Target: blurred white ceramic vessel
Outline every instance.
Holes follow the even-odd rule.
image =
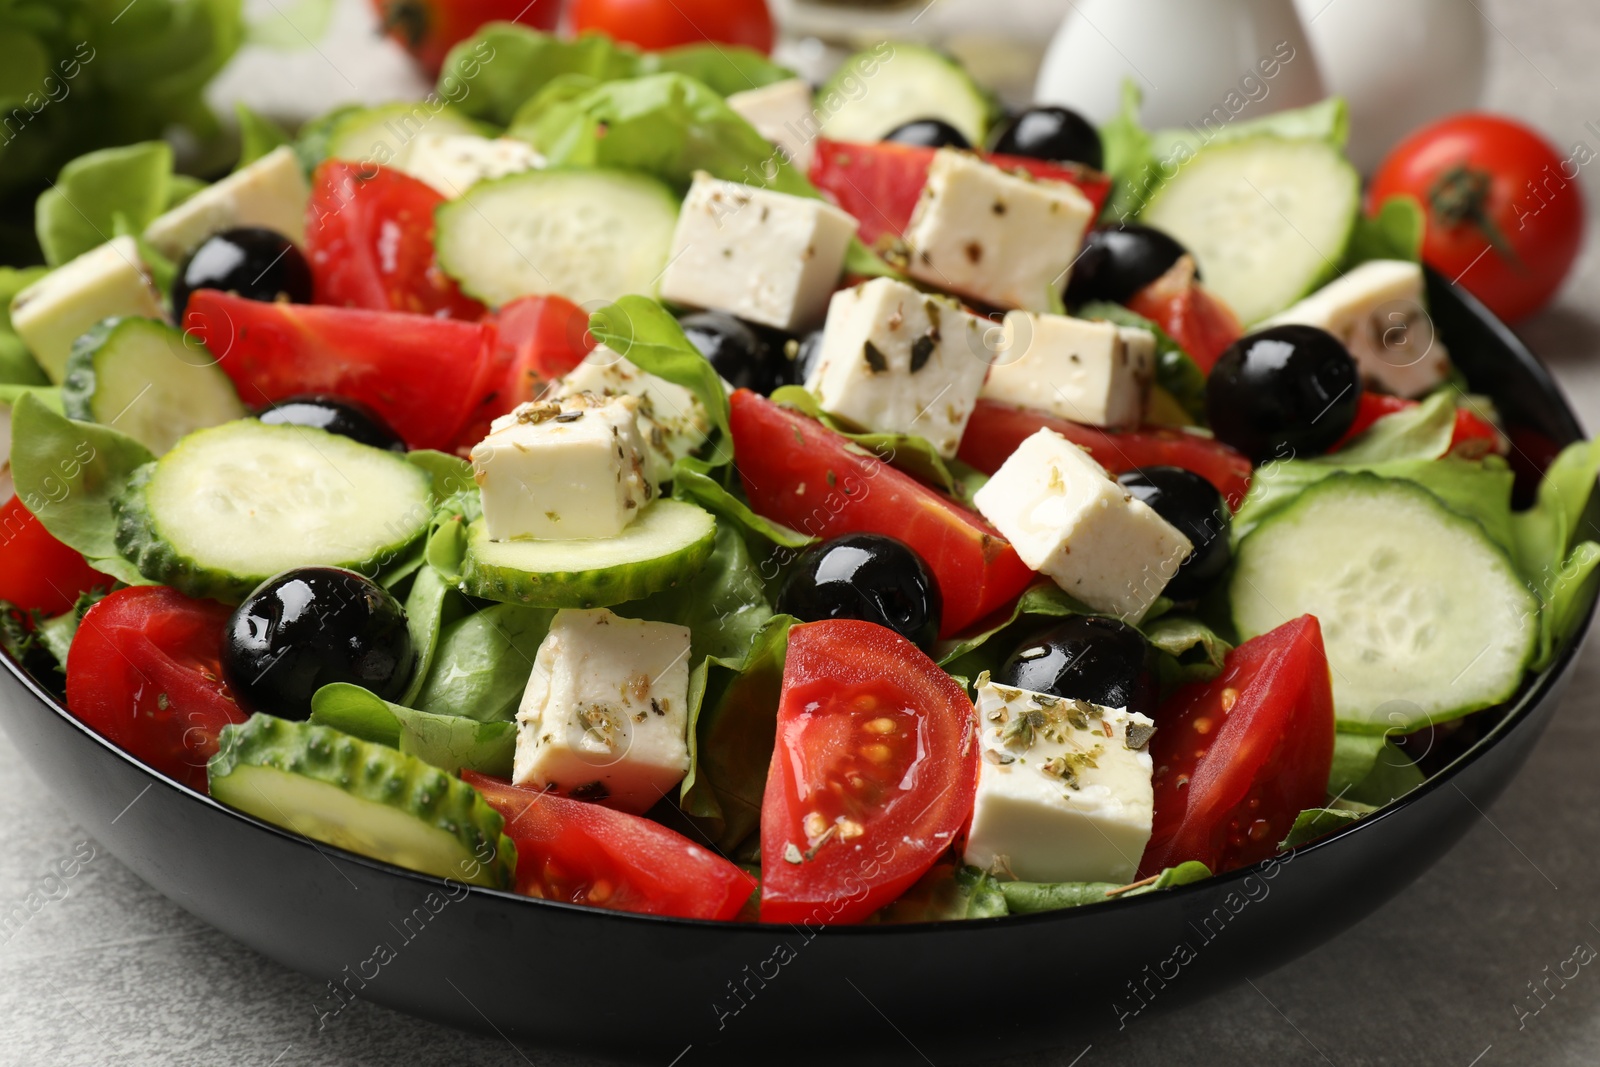
[[[1484,17],[1466,0],[1296,0],[1329,92],[1345,96],[1351,108],[1350,156],[1359,169],[1370,173],[1394,144],[1412,130],[1432,120],[1477,106],[1484,88],[1488,40]]]
[[[1294,0],[1081,0],[1070,8],[1046,55],[1034,92],[1038,102],[1072,107],[1099,124],[1119,112],[1123,81],[1131,78],[1144,93],[1143,120],[1149,127],[1178,127],[1199,124],[1222,108],[1232,122],[1315,102],[1325,91]]]

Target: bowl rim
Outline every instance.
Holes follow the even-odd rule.
[[[230,807],[151,768],[79,720],[8,654],[0,654],[0,665],[40,704],[86,737],[147,776],[151,785],[175,791],[255,830],[391,877],[398,876],[428,890],[455,883],[478,895],[535,908],[555,908],[607,921],[713,929],[725,932],[765,936],[774,930],[795,928],[794,924],[724,921],[627,912],[534,897],[421,872],[308,838]],[[1337,846],[1339,842],[1389,818],[1446,786],[1531,716],[1566,677],[1582,650],[1600,605],[1599,595],[1591,600],[1580,625],[1551,664],[1524,681],[1509,709],[1495,726],[1419,786],[1352,823],[1256,863],[1162,891],[1161,899],[1216,892],[1297,857]],[[811,934],[851,938],[889,937],[932,932],[984,931],[998,924],[1015,925],[1088,921],[1090,917],[1142,905],[1138,895],[1054,910],[983,918],[876,924],[820,925],[806,928]],[[1580,437],[1585,431],[1564,389],[1519,337],[1463,288],[1447,282],[1453,297],[1508,350],[1544,393],[1555,396]],[[1444,280],[1430,269],[1430,282]]]

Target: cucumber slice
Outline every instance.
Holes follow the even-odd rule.
[[[1335,147],[1323,141],[1256,138],[1212,146],[1199,152],[1155,192],[1140,220],[1170,234],[1194,254],[1208,288],[1227,303],[1243,323],[1253,324],[1286,308],[1333,276],[1353,233],[1360,200],[1360,176]]]
[[[491,888],[508,888],[516,865],[515,845],[503,834],[503,818],[471,787],[418,758],[320,726],[257,714],[243,724],[223,728],[218,754],[207,765],[210,795],[216,800],[262,820],[325,843],[412,870]]]
[[[580,304],[610,303],[627,294],[653,294],[670,254],[680,203],[666,185],[644,175],[612,170],[554,169],[520,174],[475,184],[465,195],[436,209],[438,263],[471,295],[496,307],[525,295],[560,295]]]
[[[469,527],[460,588],[469,595],[498,601],[553,608],[586,608],[605,607],[637,599],[682,584],[697,574],[713,552],[716,522],[708,512],[684,502],[664,498],[646,507],[621,535],[605,539],[558,541],[490,541],[481,518]]]
[[[326,157],[355,162],[370,162],[388,166],[400,166],[419,135],[425,132],[444,135],[483,133],[482,127],[448,106],[432,107],[425,103],[396,102],[388,104],[354,110],[335,119],[328,130]]]
[[[62,389],[63,408],[69,418],[112,426],[145,446],[158,457],[191,432],[244,418],[248,414],[228,377],[202,347],[187,345],[185,333],[162,322],[137,317],[103,321],[76,341],[68,361]]]
[[[1452,511],[1440,499],[1414,482],[1341,472],[1306,489],[1294,502],[1266,519],[1239,545],[1230,593],[1235,623],[1242,639],[1250,639],[1308,612],[1319,617],[1332,673],[1336,712],[1341,729],[1365,733],[1405,732],[1468,714],[1511,697],[1537,644],[1539,605],[1506,555],[1477,522]]]
[[[431,517],[432,489],[429,474],[400,456],[316,429],[243,420],[193,433],[158,461],[140,468],[114,504],[117,549],[146,577],[194,596],[238,602],[265,579],[295,567],[318,565],[341,566],[372,575],[398,559],[425,533]]]
[[[984,146],[996,111],[993,100],[954,59],[923,46],[899,42],[881,45],[850,57],[818,93],[819,109],[824,116],[821,135],[833,141],[875,143],[899,126],[922,117],[942,119],[960,131],[974,146]]]

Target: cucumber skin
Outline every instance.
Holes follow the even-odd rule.
[[[857,67],[871,61],[880,66],[889,63],[903,51],[919,58],[936,60],[951,69],[952,73],[963,79],[973,95],[974,101],[982,105],[981,128],[960,130],[979,150],[986,144],[996,124],[1004,114],[1004,107],[998,96],[976,80],[956,58],[942,50],[905,42],[895,42],[887,58],[878,53],[883,46],[855,53],[846,58],[835,74],[822,84],[815,95],[818,102],[837,93],[849,102],[845,107],[853,107],[861,101],[850,100],[853,90],[847,90],[844,83],[851,77],[869,83],[876,72],[869,74],[859,71]],[[927,116],[949,122],[953,116],[931,113]],[[823,135],[828,135],[825,121]],[[951,122],[959,128],[963,123]],[[884,130],[880,137],[892,131]],[[862,101],[870,97],[870,91]]]
[[[665,557],[591,571],[529,573],[482,562],[473,549],[488,538],[481,518],[467,528],[467,552],[463,561],[460,588],[465,595],[533,607],[590,609],[618,605],[670,589],[693,578],[710,558],[715,548],[715,522],[711,525],[706,535],[689,547]]]
[[[238,605],[273,574],[240,577],[232,573],[207,567],[184,555],[162,536],[148,505],[146,491],[160,460],[136,469],[125,490],[112,501],[112,511],[116,523],[114,537],[118,551],[146,578],[158,584],[167,585],[191,597]],[[403,558],[407,550],[423,538],[428,529],[425,522],[411,540],[396,546],[389,546],[366,560],[317,566],[338,566],[367,575],[377,574],[387,565]]]
[[[98,381],[94,363],[94,355],[124,319],[117,317],[103,320],[81,336],[73,343],[61,385],[62,410],[66,417],[76,421],[95,422],[91,401]]]
[[[1439,496],[1420,484],[1405,479],[1388,478],[1369,472],[1342,472],[1325,478],[1303,490],[1300,495],[1264,518],[1240,543],[1235,553],[1230,583],[1237,583],[1244,573],[1242,563],[1248,556],[1249,544],[1262,530],[1295,518],[1297,513],[1320,493],[1337,492],[1351,485],[1364,483],[1399,486],[1434,503],[1448,522],[1468,527],[1490,552],[1504,562],[1507,572],[1522,583],[1519,572],[1504,548],[1495,542],[1477,520],[1452,508]],[[1524,659],[1524,668],[1497,693],[1456,709],[1424,716],[1419,720],[1402,724],[1336,717],[1337,730],[1345,733],[1388,736],[1451,721],[1510,699],[1520,687],[1537,645],[1539,602],[1532,592],[1524,587],[1527,599],[1524,617],[1532,621],[1525,628],[1525,643],[1529,646]],[[1244,627],[1235,616],[1231,621],[1241,639],[1246,640],[1259,635]]]
[[[223,728],[219,750],[206,766],[211,793],[241,766],[266,767],[337,787],[357,799],[407,812],[434,828],[454,835],[469,855],[481,858],[493,850],[493,861],[481,864],[478,876],[439,875],[493,888],[510,888],[516,867],[516,846],[503,832],[504,820],[471,786],[418,759],[382,745],[362,741],[330,728],[256,714],[244,723]]]

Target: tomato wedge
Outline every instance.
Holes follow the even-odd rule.
[[[748,497],[757,513],[813,536],[829,538],[852,532],[874,532],[894,536],[913,548],[930,567],[939,585],[943,603],[940,635],[949,637],[1019,597],[1034,576],[1009,544],[977,515],[861,449],[813,419],[780,406],[747,390],[733,393],[730,421],[740,475]]]
[[[882,626],[853,619],[796,625],[790,632],[774,749],[760,816],[763,867],[762,922],[827,924],[859,922],[899,896],[945,852],[970,818],[979,772],[975,710],[964,689],[906,639]]]
[[[465,769],[460,776],[506,819],[505,832],[518,846],[517,891],[531,896],[629,912],[727,921],[736,917],[758,885],[755,879],[737,866],[662,825],[642,817],[522,787]]]
[[[26,612],[36,611],[47,617],[61,614],[71,609],[83,592],[95,587],[110,589],[115,580],[92,569],[80,553],[56,539],[24,504],[22,498],[14,496],[0,508],[0,599]]]
[[[208,347],[248,405],[259,405],[306,393],[330,393],[365,403],[377,411],[412,448],[450,449],[482,396],[475,394],[495,336],[492,326],[402,313],[252,301],[210,289],[192,294],[185,319],[185,329]]]
[[[436,264],[434,240],[434,209],[446,199],[427,184],[404,173],[373,164],[331,160],[319,166],[313,178],[311,198],[308,207],[305,251],[313,273],[315,303],[333,306],[421,314],[474,320],[484,315],[485,306],[465,295]]]
[[[1491,453],[1505,454],[1506,444],[1493,424],[1466,408],[1458,408],[1449,453],[1468,459],[1477,459]],[[1363,392],[1355,421],[1348,433],[1330,451],[1342,448],[1368,429],[1381,418],[1418,406],[1418,402],[1400,397],[1370,392]]]
[[[1042,428],[1050,428],[1091,453],[1097,462],[1114,475],[1145,467],[1161,465],[1182,467],[1209,480],[1236,509],[1249,487],[1252,468],[1246,456],[1208,436],[1174,429],[1150,428],[1133,431],[1112,431],[1079,424],[1040,412],[981,400],[977,404],[960,447],[958,459],[986,473],[993,474],[1025,439]]]
[[[471,395],[481,399],[458,438],[455,451],[465,454],[488,434],[491,421],[538,397],[548,382],[573,370],[596,345],[588,332],[589,313],[564,298],[554,295],[521,297],[488,314],[484,321],[493,327],[493,343]]]
[[[1210,682],[1192,684],[1176,691],[1159,710],[1151,751],[1154,767],[1154,826],[1138,872],[1144,877],[1189,860],[1204,862],[1215,874],[1272,857],[1301,811],[1324,804],[1334,744],[1334,715],[1330,673],[1318,620],[1308,614],[1235,648],[1226,658],[1222,674]]]
[[[870,246],[883,236],[899,238],[908,225],[923,190],[936,149],[890,142],[869,144],[837,142],[819,138],[809,177],[813,184],[860,221],[859,237]],[[1022,169],[1038,179],[1068,182],[1078,187],[1092,203],[1096,218],[1109,195],[1112,179],[1100,172],[1071,163],[1057,163],[1008,155],[985,155],[986,160],[1006,170]]]
[[[1223,353],[1243,335],[1243,329],[1232,311],[1219,299],[1211,294],[1197,281],[1194,260],[1185,255],[1165,274],[1136,294],[1127,304],[1130,309],[1155,323],[1192,357],[1203,372],[1208,373]]]
[[[114,592],[87,610],[71,646],[67,663],[66,706],[79,720],[155,770],[204,793],[207,789],[206,763],[216,752],[222,727],[247,720],[221,675],[220,659],[231,608],[213,601],[192,599],[164,586],[137,586]]]

